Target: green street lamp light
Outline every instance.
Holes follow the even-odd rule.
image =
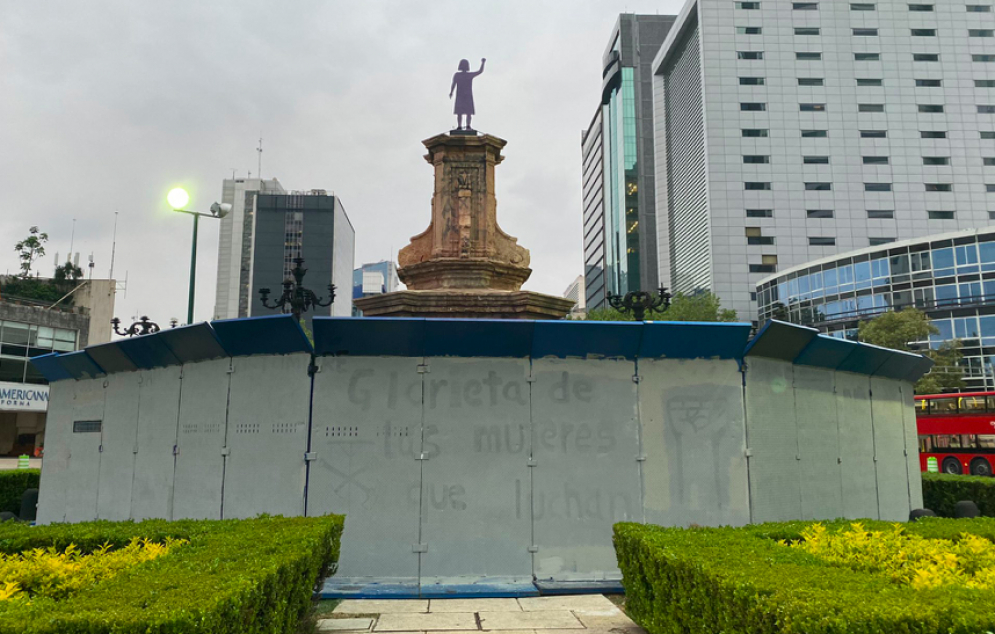
[[[177,212],[192,215],[194,220],[193,227],[188,303],[187,324],[192,324],[194,307],[198,232],[199,217],[203,216],[221,219],[228,215],[232,208],[232,204],[215,202],[210,208],[210,213],[195,212],[184,209],[190,201],[189,194],[182,188],[177,187],[169,191],[167,195],[167,200],[171,208]]]

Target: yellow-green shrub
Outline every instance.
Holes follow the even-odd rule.
[[[626,523],[616,524],[614,540],[627,598],[627,611],[652,634],[685,634],[689,632],[719,632],[729,634],[974,634],[995,631],[995,590],[950,583],[920,588],[896,582],[888,573],[859,566],[833,564],[801,547],[784,547],[783,541],[798,542],[812,522],[789,522],[742,527],[679,529]],[[989,542],[995,539],[995,520],[984,518],[965,520],[930,518],[905,526],[905,533],[929,540],[948,540],[962,548],[970,548],[966,533]],[[869,520],[862,523],[864,531],[893,531],[893,524]],[[849,522],[826,522],[827,533],[850,526]]]
[[[191,633],[232,634],[293,633],[310,610],[315,586],[337,562],[343,519],[340,515],[311,518],[262,517],[248,520],[199,521],[94,522],[66,525],[31,526],[7,522],[0,525],[0,552],[10,555],[40,548],[66,549],[72,543],[85,554],[97,552],[105,543],[123,549],[137,536],[160,544],[175,538],[189,541],[164,556],[126,567],[109,577],[60,597],[36,596],[28,600],[0,601],[0,634],[186,634]]]

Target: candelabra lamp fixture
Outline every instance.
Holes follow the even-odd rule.
[[[148,316],[142,316],[139,321],[134,322],[131,326],[124,330],[120,329],[121,320],[115,316],[111,321],[115,333],[122,336],[126,336],[130,337],[155,333],[161,330],[160,326],[156,323],[149,320]]]
[[[631,291],[622,296],[609,293],[607,299],[611,306],[623,313],[631,312],[635,321],[643,321],[647,310],[655,312],[662,312],[669,308],[672,296],[662,285],[655,294],[645,291]]]
[[[310,309],[330,306],[335,300],[335,284],[328,284],[329,297],[326,301],[319,297],[312,291],[306,288],[302,284],[307,269],[303,268],[304,258],[297,257],[293,259],[295,266],[291,271],[293,279],[286,279],[283,283],[283,291],[280,297],[271,304],[269,300],[270,288],[259,288],[261,302],[265,308],[279,310],[284,313],[290,312],[298,322],[302,314]]]

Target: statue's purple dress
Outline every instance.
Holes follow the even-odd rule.
[[[458,72],[454,74],[454,82],[456,86],[456,97],[454,107],[454,115],[475,115],[473,96],[472,93],[472,81],[475,76],[479,75],[482,71],[476,72]]]

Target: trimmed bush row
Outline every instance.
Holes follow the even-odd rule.
[[[26,469],[22,470],[0,470],[0,512],[8,511],[16,514],[20,514],[23,493],[28,489],[39,487],[40,469]]]
[[[932,510],[942,517],[953,517],[956,501],[969,500],[976,503],[982,516],[995,517],[995,478],[984,476],[950,475],[935,473],[922,473],[922,482],[924,507]]]
[[[775,540],[797,540],[810,522],[790,522],[734,528],[669,528],[627,523],[616,524],[614,540],[626,594],[628,613],[652,634],[702,632],[769,634],[962,634],[995,631],[995,592],[956,586],[919,590],[892,582],[886,575],[831,565],[799,548],[787,548]],[[959,520],[928,518],[907,526],[907,531],[928,538],[956,539],[965,531],[995,540],[995,519]],[[869,531],[891,527],[889,523],[867,520],[861,522]],[[823,523],[832,530],[851,524],[847,520]]]
[[[160,542],[168,536],[190,541],[162,558],[136,565],[61,600],[38,598],[0,603],[0,634],[109,633],[121,634],[252,633],[293,633],[310,611],[315,584],[327,575],[337,561],[343,516],[327,516],[316,518],[263,517],[247,520],[193,521],[96,522],[35,527],[12,523],[0,524],[0,552],[11,553],[33,548],[55,546],[61,550],[72,543],[87,553],[106,542],[123,547],[135,536]]]

